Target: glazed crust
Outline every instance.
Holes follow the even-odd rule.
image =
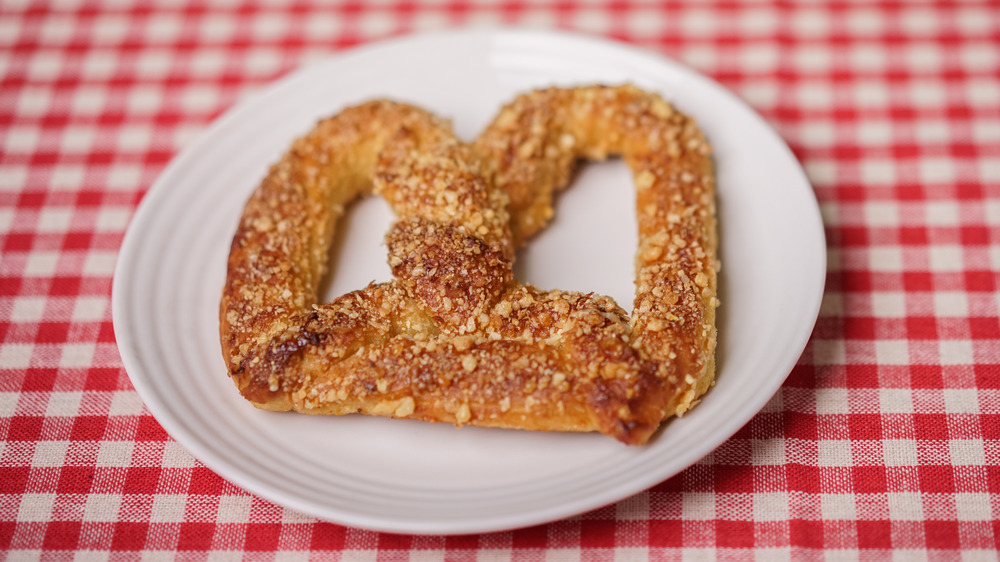
[[[521,147],[534,141],[505,126],[513,112],[515,123],[542,106],[558,114],[581,102],[550,90],[517,99],[472,146],[457,140],[446,123],[418,108],[389,101],[369,102],[322,121],[278,162],[248,201],[233,241],[220,311],[222,347],[230,375],[243,395],[258,408],[318,414],[357,413],[473,425],[539,430],[598,431],[631,445],[646,442],[666,415],[683,412],[710,383],[710,359],[687,349],[714,347],[714,331],[683,330],[685,324],[704,326],[714,318],[714,301],[701,298],[706,289],[714,294],[714,221],[714,216],[707,150],[699,147],[681,152],[700,155],[689,168],[684,157],[664,161],[637,150],[622,150],[638,177],[640,210],[652,204],[667,211],[641,220],[636,312],[631,319],[608,297],[573,292],[543,291],[514,281],[511,269],[515,248],[551,217],[551,194],[565,184],[577,156],[604,156],[594,149],[569,155],[543,148],[537,154]],[[373,191],[386,198],[398,216],[386,239],[394,281],[370,285],[320,306],[317,297],[337,219],[352,200]],[[700,172],[701,195],[685,205],[675,202],[676,182],[688,169]],[[625,87],[592,91],[614,93],[607,106],[628,112],[641,92]],[[684,142],[688,138],[670,112],[662,132]],[[561,146],[577,131],[567,127],[553,133]],[[655,229],[664,227],[688,243],[682,248]],[[645,186],[647,168],[664,179]],[[680,271],[689,283],[666,278]],[[618,128],[629,124],[613,118]]]

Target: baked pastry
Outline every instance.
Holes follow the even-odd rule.
[[[571,153],[567,135],[578,134],[572,127],[546,135],[522,137],[507,120],[535,119],[519,97],[472,146],[457,140],[446,123],[419,108],[381,100],[350,108],[320,123],[277,162],[247,203],[232,245],[220,311],[222,345],[230,375],[243,395],[259,408],[319,414],[358,413],[474,425],[540,430],[599,431],[629,444],[645,443],[664,417],[690,407],[712,370],[703,356],[714,344],[714,302],[701,295],[714,290],[714,221],[709,156],[695,131],[675,118],[667,105],[636,105],[637,89],[577,90],[616,93],[592,109],[617,108],[623,117],[609,120],[621,127],[656,121],[662,134],[685,146],[666,159],[634,150],[623,151],[631,164],[638,163],[641,204],[657,207],[639,228],[648,233],[662,222],[667,233],[646,234],[640,247],[639,288],[633,320],[608,297],[573,292],[543,291],[514,281],[511,269],[515,247],[551,216],[551,193],[564,184],[576,155],[601,156],[615,146]],[[350,201],[372,191],[385,197],[399,217],[386,237],[394,281],[370,285],[320,306],[317,295],[336,221]],[[575,98],[561,98],[550,90],[551,110],[582,115]],[[673,184],[697,170],[700,194]],[[522,148],[528,143],[553,140],[565,150]],[[698,321],[700,340],[682,325]],[[668,273],[683,273],[685,281],[666,280]],[[529,195],[536,178],[540,192]]]

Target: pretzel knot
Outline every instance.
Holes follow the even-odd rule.
[[[518,98],[471,145],[458,141],[446,123],[417,107],[381,100],[350,108],[318,124],[277,163],[248,201],[233,241],[221,306],[221,340],[230,375],[245,398],[259,408],[319,414],[357,413],[473,425],[541,430],[598,431],[631,445],[646,442],[666,416],[685,412],[711,384],[714,371],[715,250],[714,187],[708,148],[694,124],[657,97],[628,86],[541,90]],[[512,279],[514,250],[550,219],[552,194],[566,184],[578,157],[597,159],[621,153],[636,175],[640,244],[637,260],[637,295],[631,319],[611,298],[592,294],[541,290]],[[336,221],[350,201],[373,191],[385,198],[398,216],[386,239],[394,280],[356,290],[320,306],[318,297]]]

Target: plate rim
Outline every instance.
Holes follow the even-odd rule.
[[[423,534],[465,534],[498,531],[545,523],[589,511],[635,495],[689,467],[726,441],[759,412],[783,384],[805,349],[819,314],[826,278],[826,244],[822,218],[815,192],[809,188],[813,226],[818,226],[816,242],[822,256],[813,275],[820,280],[810,301],[814,306],[799,318],[810,318],[808,328],[802,330],[781,365],[782,376],[774,376],[752,396],[753,412],[744,419],[727,420],[713,428],[724,427],[725,438],[689,455],[695,459],[677,469],[640,478],[625,491],[618,487],[606,488],[574,501],[532,510],[529,514],[492,516],[474,520],[454,521],[444,528],[438,521],[423,522],[410,517],[395,518],[371,517],[338,509],[322,509],[301,498],[282,495],[261,487],[254,479],[231,467],[191,435],[182,423],[165,414],[166,406],[142,378],[132,375],[140,369],[131,335],[126,332],[124,284],[130,256],[137,251],[142,226],[155,211],[155,202],[169,196],[167,189],[171,176],[180,173],[199,147],[248,108],[278,93],[296,81],[304,79],[325,65],[334,65],[347,59],[368,56],[380,50],[390,50],[429,40],[488,40],[497,38],[582,43],[604,50],[610,50],[638,59],[644,64],[667,66],[687,80],[698,81],[726,96],[776,140],[791,162],[804,185],[811,185],[801,165],[783,139],[752,107],[713,79],[663,55],[632,44],[574,32],[527,29],[491,28],[453,30],[408,34],[371,42],[324,57],[318,61],[294,69],[240,100],[217,117],[190,142],[179,150],[143,196],[125,231],[113,274],[111,303],[113,326],[123,365],[133,386],[148,410],[169,435],[208,468],[250,493],[291,509],[325,520],[378,531]]]

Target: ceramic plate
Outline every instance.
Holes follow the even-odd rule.
[[[175,439],[221,476],[271,501],[316,517],[362,528],[409,533],[472,533],[515,528],[572,516],[636,494],[688,467],[729,438],[765,404],[787,376],[805,346],[818,311],[825,277],[825,248],[822,224],[812,189],[789,149],[758,115],[716,83],[669,60],[622,45],[565,34],[511,31],[477,31],[415,36],[362,47],[294,73],[229,111],[173,160],[141,203],[123,242],[113,284],[113,326],[126,370],[152,414]],[[627,82],[661,93],[699,121],[716,150],[722,267],[717,385],[691,414],[669,423],[647,447],[627,447],[597,434],[553,434],[472,428],[356,416],[316,417],[256,410],[239,396],[226,373],[219,346],[217,310],[229,245],[246,198],[294,138],[307,132],[317,120],[368,99],[387,97],[418,104],[452,120],[459,135],[470,140],[514,94],[539,86]],[[636,241],[633,185],[624,164],[613,161],[586,166],[557,205],[557,220],[519,255],[518,277],[539,287],[607,293],[628,309],[633,296],[632,263]],[[356,205],[335,241],[337,267],[326,289],[327,298],[391,277],[382,238],[392,217],[383,201],[373,197]]]

